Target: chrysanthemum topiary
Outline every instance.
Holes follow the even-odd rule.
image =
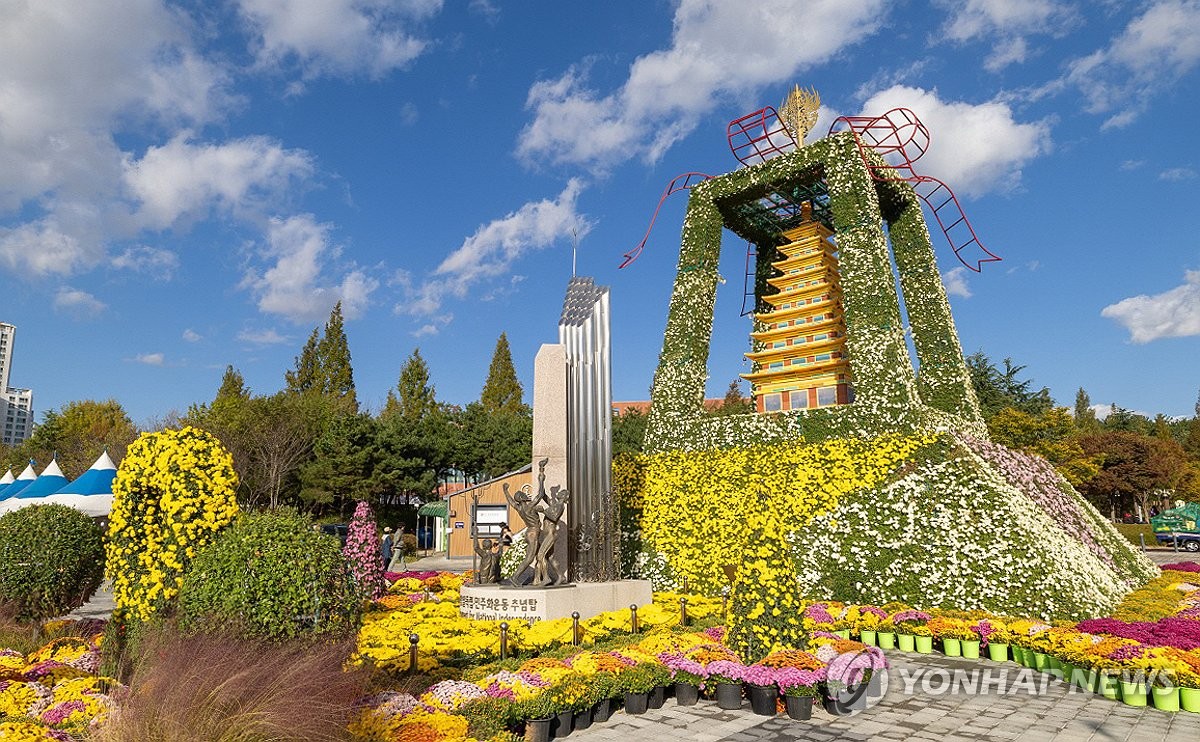
[[[363,594],[372,599],[380,597],[386,589],[386,581],[381,552],[381,543],[372,509],[367,501],[359,501],[349,526],[347,540],[343,548],[343,554],[349,564],[356,583]]]
[[[86,602],[100,584],[104,569],[104,553],[101,528],[88,516],[63,504],[30,505],[0,517],[0,601],[15,610],[17,618],[25,620],[40,620],[64,614]]]
[[[343,636],[356,631],[361,605],[360,595],[336,540],[313,531],[311,521],[293,511],[281,510],[254,514],[243,514],[211,543],[199,551],[181,584],[177,614],[184,629],[230,631],[249,637],[276,640],[305,636]]]
[[[199,548],[211,542],[217,533],[235,519],[238,509],[235,494],[238,483],[231,456],[214,436],[201,430],[189,427],[144,434],[129,447],[113,482],[113,503],[106,546],[108,570],[113,582],[114,599],[118,609],[131,618],[144,620],[169,610],[177,596],[181,577]]]
[[[728,633],[725,641],[748,663],[756,662],[777,649],[803,648],[805,636],[801,623],[800,594],[795,564],[786,536],[786,526],[781,523],[765,497],[760,497],[747,515],[747,531],[741,559],[737,568],[727,618]]]

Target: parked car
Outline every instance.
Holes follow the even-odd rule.
[[[1187,503],[1173,509],[1166,510],[1150,519],[1156,540],[1163,545],[1176,545],[1181,549],[1191,552],[1200,552],[1200,503]]]
[[[321,524],[320,529],[321,533],[339,538],[342,545],[344,546],[348,537],[348,524],[339,523],[337,524]]]

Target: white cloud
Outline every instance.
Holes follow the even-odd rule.
[[[82,318],[92,318],[100,314],[107,308],[106,304],[99,300],[93,295],[87,292],[69,287],[61,287],[55,295],[53,303],[55,309]]]
[[[1015,120],[1013,111],[1007,103],[997,99],[978,104],[942,100],[935,91],[899,85],[873,94],[863,105],[860,115],[879,115],[893,108],[906,107],[916,113],[931,132],[931,141],[928,151],[915,165],[915,172],[942,180],[961,196],[977,196],[990,191],[1011,191],[1019,185],[1022,167],[1032,159],[1049,151],[1051,146],[1049,124],[1045,121],[1022,123]]]
[[[235,214],[254,213],[275,202],[296,182],[312,175],[314,168],[311,156],[302,150],[286,150],[277,142],[264,136],[248,137],[219,144],[193,144],[190,132],[183,131],[162,146],[149,148],[141,160],[125,162],[124,180],[132,196],[139,204],[135,217],[140,226],[152,229],[165,229],[184,219],[205,216],[214,208]]]
[[[721,98],[753,102],[760,87],[792,79],[796,73],[832,59],[840,52],[872,35],[881,25],[885,7],[883,0],[863,0],[852,4],[837,0],[761,0],[751,3],[681,0],[675,14],[671,46],[635,59],[621,88],[607,95],[588,87],[584,69],[576,67],[556,78],[536,82],[528,92],[527,107],[533,110],[533,119],[519,135],[518,154],[529,162],[545,160],[605,167],[637,155],[651,162],[693,130],[703,115],[716,107]]]
[[[1163,338],[1200,335],[1200,270],[1186,271],[1184,284],[1163,293],[1151,296],[1141,295],[1124,299],[1103,309],[1101,315],[1115,320],[1127,328],[1130,332],[1132,342],[1140,344]]]
[[[1156,92],[1170,87],[1170,83],[1194,69],[1200,61],[1200,0],[1156,0],[1131,22],[1109,46],[1070,63],[1064,81],[1078,87],[1086,98],[1088,112],[1109,115],[1102,128],[1118,128],[1129,124],[1143,112]]]
[[[168,250],[143,245],[128,248],[110,260],[110,265],[115,268],[128,270],[153,276],[161,280],[169,280],[179,266],[179,259],[176,254]]]
[[[970,298],[972,295],[966,279],[966,268],[961,265],[943,273],[941,277],[947,295],[952,296],[957,296],[963,298]]]
[[[371,294],[378,286],[378,281],[357,268],[349,267],[338,283],[328,283],[326,278],[338,268],[335,262],[341,251],[329,243],[330,224],[318,224],[311,213],[269,220],[266,237],[267,243],[262,252],[264,258],[273,261],[273,265],[261,273],[252,270],[242,285],[254,290],[261,311],[282,316],[296,323],[304,323],[326,318],[336,302],[341,301],[343,314],[348,319],[358,318],[365,311]]]
[[[1171,181],[1181,181],[1195,178],[1197,173],[1194,169],[1186,167],[1177,167],[1162,171],[1158,176],[1160,180]]]
[[[290,337],[279,333],[273,328],[261,330],[254,330],[246,329],[239,332],[236,338],[240,341],[248,344],[261,346],[281,344],[289,341]]]
[[[414,35],[414,27],[441,11],[443,0],[238,0],[239,11],[255,36],[257,59],[261,65],[274,66],[297,63],[306,78],[363,74],[379,77],[406,65],[425,51],[429,42]]]
[[[186,328],[182,334],[182,339],[190,343],[195,343],[201,341],[204,337],[190,328]]]
[[[15,272],[30,272],[36,275],[69,275],[81,269],[96,264],[103,254],[103,246],[96,241],[78,237],[61,229],[55,219],[48,218],[24,224],[14,228],[0,228],[0,262]]]
[[[1010,64],[1024,62],[1029,54],[1028,36],[1039,34],[1060,34],[1064,29],[1074,25],[1075,11],[1071,6],[1052,0],[940,0],[936,4],[949,11],[951,16],[940,30],[940,38],[961,43],[983,38],[993,43],[993,49],[984,66],[991,71],[998,71]]]
[[[163,366],[165,361],[164,353],[158,352],[153,353],[147,353],[139,354],[133,359],[135,362],[153,366]]]
[[[395,312],[427,317],[438,312],[447,297],[464,298],[479,283],[508,275],[514,263],[526,253],[547,248],[561,241],[571,239],[573,230],[580,238],[590,231],[592,223],[576,212],[576,202],[584,187],[582,180],[572,178],[557,198],[527,203],[504,217],[481,226],[444,260],[435,270],[432,277],[419,287],[408,291],[409,296],[405,302],[396,306]],[[406,286],[412,282],[407,275],[398,275],[394,280]],[[436,332],[437,326],[421,328],[427,334]]]

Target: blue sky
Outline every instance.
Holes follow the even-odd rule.
[[[1200,243],[1194,226],[1200,167],[1194,140],[1200,97],[1200,1],[1076,2],[1051,0],[549,2],[406,0],[230,0],[219,2],[0,0],[0,320],[17,325],[12,384],[33,387],[38,413],[73,400],[117,398],[138,423],[213,397],[226,363],[240,368],[255,393],[276,392],[310,330],[343,301],[360,400],[377,410],[413,347],[421,347],[441,399],[462,404],[478,397],[497,336],[506,331],[529,399],[533,357],[540,343],[552,342],[577,236],[579,272],[612,287],[615,398],[646,399],[661,343],[686,196],[667,202],[642,258],[618,272],[621,255],[638,243],[665,183],[685,170],[719,174],[736,168],[723,134],[728,120],[780,100],[794,82],[818,88],[823,120],[906,105],[923,118],[934,138],[921,170],[954,186],[985,245],[1005,259],[976,274],[963,269],[937,234],[934,240],[964,349],[1016,360],[1063,405],[1084,385],[1096,403],[1189,416],[1200,384]],[[730,235],[723,249],[709,392],[716,397],[745,366],[749,320],[740,317],[745,245]]]

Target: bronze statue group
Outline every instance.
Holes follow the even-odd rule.
[[[532,568],[531,586],[546,586],[566,584],[565,570],[556,562],[553,552],[569,497],[567,490],[554,484],[547,493],[545,485],[545,469],[548,459],[539,461],[538,492],[536,497],[531,497],[528,484],[512,496],[507,482],[502,485],[505,498],[509,504],[520,516],[525,526],[526,553],[524,559],[504,583],[511,585],[523,585],[525,573]],[[504,546],[508,544],[485,539],[474,547],[480,561],[476,581],[481,584],[493,584],[501,582],[500,564]],[[501,540],[512,537],[506,535],[507,525],[502,528]]]

